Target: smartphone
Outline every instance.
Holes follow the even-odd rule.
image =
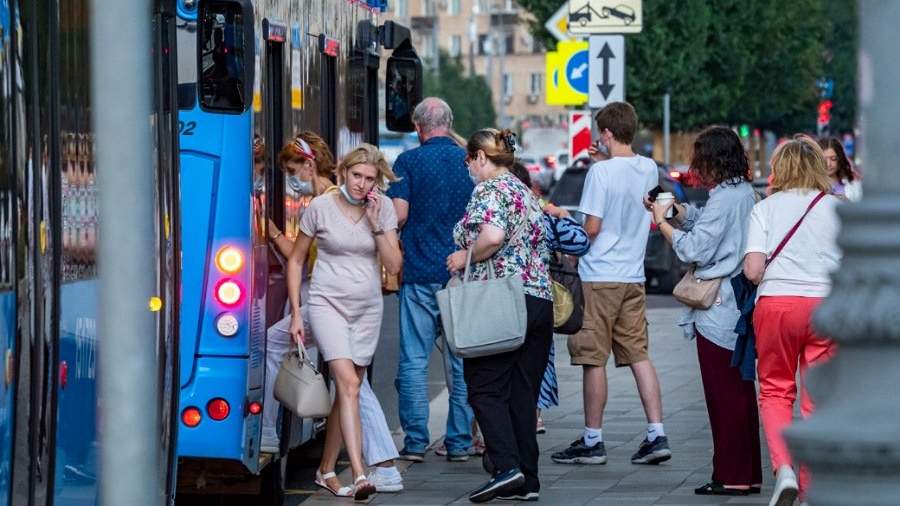
[[[662,187],[658,184],[655,188],[651,189],[648,193],[648,198],[651,202],[655,202],[656,199],[659,193],[663,191]]]

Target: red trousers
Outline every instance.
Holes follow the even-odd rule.
[[[808,367],[827,361],[836,351],[834,342],[816,335],[811,326],[811,317],[822,298],[788,296],[760,297],[756,305],[753,318],[758,358],[757,368],[759,384],[759,407],[773,470],[777,471],[780,466],[792,464],[792,459],[782,435],[783,431],[792,424],[794,403],[797,396],[797,371],[799,366],[802,380]],[[800,405],[802,417],[806,418],[812,413],[814,406],[804,387]],[[807,473],[800,471],[800,489],[805,489],[808,482]]]

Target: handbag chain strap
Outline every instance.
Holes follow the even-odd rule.
[[[796,223],[789,231],[766,262],[766,268],[779,255],[798,229],[806,217],[816,205],[826,194],[825,192],[820,192],[811,202],[804,213]]]

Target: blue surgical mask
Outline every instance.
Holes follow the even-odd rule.
[[[342,194],[346,201],[352,205],[357,206],[361,206],[365,203],[365,199],[357,199],[352,196],[349,192],[345,184],[340,186],[340,190]]]
[[[292,175],[287,178],[288,186],[295,192],[301,195],[310,195],[314,193],[313,186],[311,182],[302,180],[296,175]]]
[[[477,185],[481,182],[479,178],[473,172],[471,166],[471,162],[466,164],[468,174],[473,184]]]

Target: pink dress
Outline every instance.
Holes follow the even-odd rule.
[[[340,210],[336,199],[344,198],[338,193],[329,193],[315,198],[300,219],[299,228],[306,235],[316,240],[318,251],[310,286],[308,301],[302,301],[308,308],[311,331],[325,360],[350,359],[358,366],[370,365],[379,340],[383,309],[380,268],[376,258],[376,246],[371,226],[364,214],[356,224]],[[392,200],[381,195],[380,225],[385,231],[397,229],[397,219]]]

